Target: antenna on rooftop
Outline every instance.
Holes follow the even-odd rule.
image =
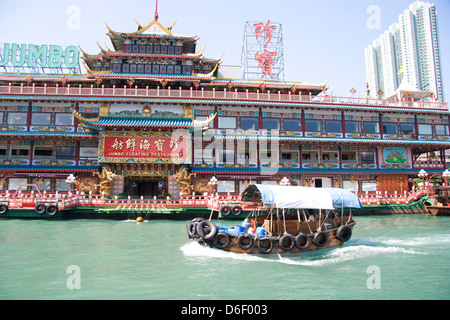
[[[156,4],[154,18],[156,20],[158,20],[159,16],[158,15],[158,0],[156,0]]]

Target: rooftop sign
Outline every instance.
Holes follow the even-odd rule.
[[[80,73],[79,60],[80,55],[77,46],[69,46],[64,48],[58,45],[40,45],[28,44],[4,43],[3,48],[0,47],[0,72],[2,67],[8,72],[52,73]]]

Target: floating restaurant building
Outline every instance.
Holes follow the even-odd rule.
[[[318,187],[338,187],[358,191],[404,192],[411,189],[413,180],[422,168],[430,174],[441,174],[445,167],[445,150],[450,147],[448,104],[432,100],[429,93],[419,91],[404,82],[392,97],[385,99],[347,97],[333,97],[326,94],[326,83],[314,84],[298,82],[229,78],[220,58],[206,58],[197,46],[197,37],[175,34],[174,26],[164,27],[156,18],[147,26],[138,25],[137,31],[128,33],[114,31],[108,27],[112,48],[100,48],[100,53],[95,55],[81,51],[86,74],[0,72],[0,186],[4,190],[15,190],[22,184],[39,184],[42,191],[60,192],[75,188],[79,191],[136,197],[168,197],[178,198],[180,194],[207,193],[212,190],[210,180],[216,177],[218,193],[239,193],[249,182],[273,184],[286,177],[299,185]],[[0,71],[10,59],[15,66],[24,65],[27,58],[46,64],[75,59],[78,53],[51,47],[46,59],[42,47],[5,45],[0,61]],[[70,173],[76,177],[75,187],[65,183]]]

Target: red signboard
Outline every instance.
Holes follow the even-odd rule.
[[[157,137],[105,137],[104,144],[104,151],[103,156],[106,158],[137,158],[178,159],[186,157],[186,140],[181,138]]]
[[[191,137],[189,133],[185,134],[167,133],[142,133],[120,132],[100,132],[99,158],[99,162],[126,163],[166,163],[187,164],[191,163],[192,150],[191,141]]]

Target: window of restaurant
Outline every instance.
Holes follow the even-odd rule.
[[[219,117],[218,122],[218,124],[219,128],[226,129],[236,129],[236,118],[234,117]]]
[[[430,124],[419,124],[418,127],[419,134],[426,135],[432,135],[432,125]]]
[[[65,179],[55,179],[55,190],[62,192],[66,192],[70,191],[70,185],[65,182]]]
[[[229,193],[227,192],[234,193],[235,191],[235,182],[232,180],[219,180],[218,183],[217,187],[217,191],[223,193]]]
[[[41,191],[51,191],[51,179],[41,179],[41,184],[38,183],[37,178],[33,178],[31,183],[37,185]]]
[[[263,129],[270,130],[280,130],[280,119],[270,118],[266,118],[264,119],[263,120]]]
[[[342,132],[342,122],[337,120],[325,120],[325,131],[328,132]]]
[[[395,123],[383,123],[383,133],[386,134],[396,134],[398,133],[397,129],[397,124]]]
[[[301,131],[302,129],[301,120],[299,119],[284,119],[284,130],[287,131]]]
[[[415,132],[415,125],[410,123],[401,123],[400,126],[400,134],[411,135],[413,135]]]
[[[56,155],[56,159],[67,160],[74,160],[75,158],[76,148],[74,147],[56,147],[55,153]]]
[[[370,133],[374,134],[379,133],[379,123],[377,122],[363,122],[363,125],[364,133]]]
[[[359,152],[359,160],[361,164],[374,164],[375,162],[375,153],[373,152]]]
[[[46,126],[51,125],[51,113],[33,113],[32,116],[31,121],[31,125],[39,125]]]
[[[248,129],[255,130],[259,129],[259,119],[257,118],[241,118],[240,121],[240,128],[244,130],[250,130]]]
[[[14,191],[18,189],[21,184],[27,184],[27,178],[9,178],[8,181],[8,190],[14,190]],[[27,190],[24,188],[22,188],[22,191]]]
[[[345,124],[345,128],[346,132],[353,133],[360,133],[361,131],[361,124],[360,122],[352,121],[346,121]]]
[[[11,125],[26,125],[27,123],[27,113],[17,113],[12,112],[8,113],[8,124]]]
[[[449,133],[448,129],[448,125],[437,125],[436,123],[435,128],[435,135],[438,136],[447,136]]]
[[[53,147],[35,147],[34,150],[34,158],[48,159],[53,157]]]
[[[29,152],[30,152],[29,148],[20,146],[11,146],[11,157],[14,158],[20,158],[29,157]]]
[[[305,131],[321,132],[322,130],[322,121],[320,120],[305,120]]]

